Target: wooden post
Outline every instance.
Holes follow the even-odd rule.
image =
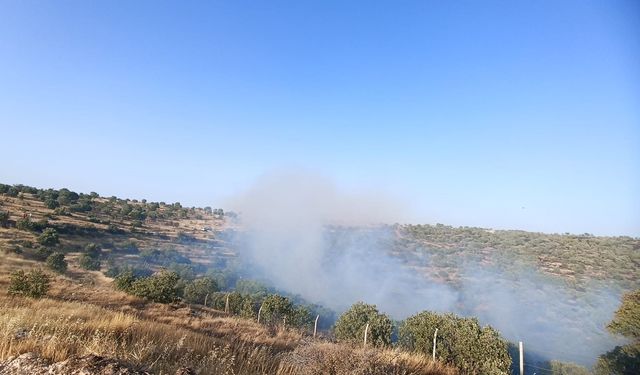
[[[283,328],[286,328],[286,322],[287,316],[285,315],[283,319]]]
[[[438,330],[438,328],[436,328],[434,333],[433,342],[432,360],[435,361],[436,355],[436,342]]]
[[[313,337],[316,337],[317,332],[317,328],[319,316],[318,314],[315,320],[314,327]]]
[[[207,302],[209,294],[210,293],[207,293],[204,300],[204,304],[205,308],[207,306]]]
[[[524,375],[524,370],[523,351],[523,343],[521,340],[519,343],[519,371],[520,375]]]
[[[364,347],[366,347],[367,343],[368,333],[369,327],[369,323],[367,323],[365,328],[364,337]]]
[[[257,322],[260,323],[261,313],[263,306],[262,304],[261,304],[259,309],[257,318]]]
[[[226,297],[225,308],[225,313],[229,313],[229,295],[228,293]]]

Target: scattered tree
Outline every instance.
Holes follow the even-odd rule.
[[[50,285],[50,278],[45,273],[40,270],[32,270],[27,273],[22,270],[11,272],[8,292],[10,295],[14,295],[35,298],[39,298],[43,296],[48,292]]]
[[[207,277],[202,277],[194,280],[187,284],[184,289],[184,299],[191,303],[203,304],[207,295],[211,295],[217,291],[218,289],[216,282],[212,279]]]
[[[58,234],[56,230],[52,228],[46,228],[38,238],[37,240],[41,245],[50,247],[53,246],[57,245],[59,242],[59,238]]]
[[[0,226],[2,227],[6,227],[8,223],[10,215],[9,214],[7,211],[0,211]]]
[[[380,313],[375,305],[366,304],[361,301],[351,306],[351,308],[341,315],[335,325],[334,329],[336,338],[340,341],[362,343],[364,338],[365,325],[369,324],[368,341],[372,346],[389,346],[391,343],[391,337],[393,329],[392,321],[387,315]]]
[[[178,297],[179,293],[178,282],[180,279],[178,275],[174,272],[163,270],[151,276],[137,279],[132,283],[130,289],[132,294],[137,295],[135,296],[146,298],[155,302],[164,303],[169,303],[175,301]]]
[[[86,270],[100,270],[101,264],[101,260],[97,257],[93,257],[86,253],[82,254],[79,258],[79,263],[80,267]]]
[[[55,271],[59,273],[63,273],[67,271],[68,264],[63,253],[59,252],[55,252],[46,258],[46,262],[48,267]]]
[[[436,327],[438,331],[436,356],[441,361],[452,364],[460,369],[463,373],[476,374],[482,373],[501,374],[507,374],[511,365],[511,360],[508,350],[508,344],[495,329],[489,326],[481,327],[477,319],[459,317],[453,314],[438,314],[428,311],[424,311],[405,320],[401,325],[399,331],[399,345],[407,350],[420,352],[428,355],[432,354],[433,337]]]

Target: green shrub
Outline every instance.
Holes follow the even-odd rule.
[[[180,279],[178,275],[174,272],[165,271],[161,271],[151,276],[137,279],[131,284],[131,293],[139,297],[146,298],[155,302],[164,303],[169,303],[175,301],[179,295],[178,283]]]
[[[59,273],[63,273],[67,271],[68,264],[63,253],[59,252],[53,252],[48,258],[47,256],[46,262],[49,268]]]
[[[92,258],[97,258],[101,255],[102,251],[100,247],[96,244],[94,243],[90,243],[85,246],[84,251],[85,254]]]
[[[0,211],[0,227],[6,227],[9,220],[9,213],[5,211]]]
[[[267,296],[262,303],[261,320],[263,322],[273,324],[282,323],[285,316],[290,323],[294,315],[295,309],[293,303],[286,297],[275,294],[272,294]]]
[[[368,340],[369,344],[375,346],[387,346],[391,344],[391,336],[393,329],[392,320],[384,314],[379,313],[375,305],[366,304],[362,302],[358,302],[340,316],[334,327],[335,336],[340,341],[359,343],[363,343],[365,327],[369,323]]]
[[[46,260],[49,256],[53,254],[53,250],[49,248],[41,246],[38,246],[33,254],[34,258],[40,261],[46,261]]]
[[[28,217],[24,217],[17,220],[16,224],[16,228],[20,230],[31,231],[35,231],[36,227],[35,223],[31,221]]]
[[[399,345],[405,349],[431,355],[434,334],[436,327],[438,330],[436,356],[441,361],[452,364],[464,373],[473,374],[508,374],[511,363],[511,359],[508,352],[508,345],[498,332],[489,326],[481,327],[476,318],[464,318],[458,317],[453,314],[438,314],[428,311],[424,311],[409,318],[402,323],[399,330]]]
[[[235,290],[242,294],[252,295],[264,297],[268,294],[268,288],[263,284],[258,281],[253,280],[249,279],[241,279],[236,282]]]
[[[132,270],[128,270],[123,272],[122,272],[115,277],[114,281],[114,285],[116,289],[124,292],[131,293],[133,284],[137,279]]]
[[[46,246],[54,246],[58,244],[59,242],[59,238],[58,234],[56,230],[52,228],[46,228],[38,238],[37,240],[41,245]]]
[[[194,303],[203,304],[206,297],[215,293],[218,289],[217,285],[213,279],[207,277],[203,277],[194,280],[187,284],[184,289],[184,299],[190,303]]]
[[[58,201],[52,198],[49,198],[44,201],[45,206],[50,209],[55,209],[59,207],[59,205]]]
[[[93,257],[86,253],[82,254],[79,258],[79,263],[80,267],[86,270],[100,270],[101,264],[101,262],[99,258]]]
[[[45,273],[40,270],[32,270],[26,274],[22,269],[11,273],[10,278],[10,282],[8,292],[9,294],[34,298],[39,298],[43,296],[48,292],[50,285],[50,278]]]
[[[616,311],[612,320],[606,328],[611,332],[626,337],[628,341],[627,345],[617,346],[612,350],[600,356],[595,368],[596,374],[601,375],[636,374],[640,373],[640,288],[624,295],[622,299],[622,304]]]
[[[552,375],[591,375],[592,373],[586,368],[573,363],[567,363],[553,360],[549,362],[549,367],[550,365]]]

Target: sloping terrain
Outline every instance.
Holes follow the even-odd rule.
[[[177,204],[154,203],[100,197],[96,194],[80,195],[65,190],[55,191],[21,187],[17,193],[5,190],[0,197],[0,362],[0,372],[21,374],[43,372],[62,373],[69,369],[79,369],[87,373],[132,373],[143,372],[171,374],[182,370],[200,374],[295,374],[313,373],[414,374],[455,374],[455,370],[417,354],[402,353],[394,349],[366,349],[331,343],[323,332],[314,340],[310,331],[281,324],[266,324],[225,313],[226,307],[213,308],[178,300],[173,303],[158,303],[114,289],[113,276],[126,269],[148,273],[168,268],[183,275],[185,280],[209,272],[223,289],[238,278],[233,273],[236,255],[225,240],[225,231],[235,229],[234,214],[210,209],[184,208]],[[44,269],[51,282],[45,298],[35,299],[8,294],[15,271]],[[54,272],[50,260],[51,254],[64,254],[64,271]],[[100,261],[96,264],[82,263],[87,259]],[[43,238],[54,232],[55,236]]]

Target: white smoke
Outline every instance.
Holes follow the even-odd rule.
[[[571,361],[587,365],[592,365],[598,355],[610,349],[618,342],[603,329],[611,318],[620,294],[598,287],[578,298],[569,294],[568,290],[531,270],[518,274],[517,280],[501,271],[472,264],[462,265],[462,282],[455,287],[445,283],[428,280],[402,262],[402,253],[392,255],[397,237],[393,226],[378,226],[382,223],[406,222],[411,219],[406,214],[409,207],[379,193],[367,191],[342,192],[327,179],[310,173],[295,171],[265,175],[249,190],[229,202],[230,207],[241,214],[243,231],[241,252],[275,287],[302,296],[309,301],[323,304],[340,312],[358,300],[376,304],[380,310],[399,320],[423,310],[446,312],[478,317],[481,323],[492,325],[511,341],[524,341],[528,348],[549,358]],[[425,267],[429,265],[429,253],[418,251],[414,254]]]

